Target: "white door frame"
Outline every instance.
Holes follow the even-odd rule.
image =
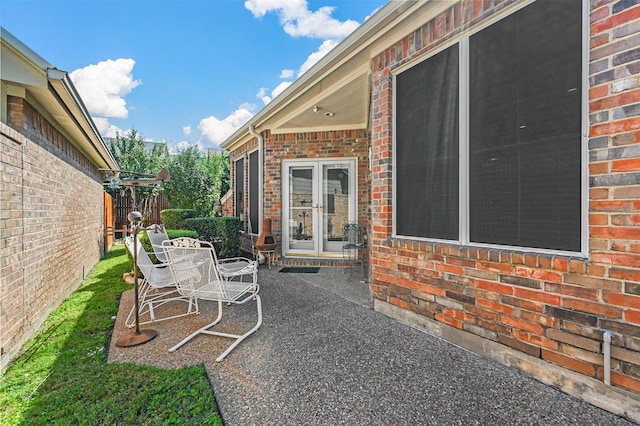
[[[282,246],[282,255],[288,257],[335,257],[343,255],[341,250],[325,251],[324,244],[324,233],[323,213],[325,207],[322,202],[324,177],[323,176],[324,167],[328,165],[347,166],[350,171],[349,176],[349,196],[348,221],[357,221],[357,157],[340,157],[338,158],[330,158],[291,160],[283,160],[282,165]],[[290,216],[290,201],[289,197],[290,191],[290,169],[312,168],[312,196],[310,202],[310,207],[313,213],[310,222],[313,239],[307,244],[301,244],[301,247],[291,247],[291,224],[298,220]],[[339,230],[339,236],[343,232]]]

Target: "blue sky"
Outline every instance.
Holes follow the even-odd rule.
[[[166,140],[172,148],[197,143],[203,148],[215,147],[265,105],[388,0],[200,0],[168,1],[146,0],[131,1],[73,0],[0,0],[0,25],[54,66],[68,72],[103,136],[113,136],[133,128],[150,140]]]

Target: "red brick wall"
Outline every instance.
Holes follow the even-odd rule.
[[[358,220],[365,226],[369,226],[369,178],[368,139],[366,130],[350,130],[346,131],[315,132],[282,134],[272,134],[268,131],[263,133],[263,141],[264,163],[263,170],[264,176],[263,217],[272,219],[272,231],[276,237],[278,244],[277,252],[281,250],[282,220],[281,210],[282,206],[282,180],[281,173],[283,160],[300,159],[320,159],[350,157],[357,157],[358,177]],[[256,138],[230,153],[232,163],[258,147]],[[248,194],[247,187],[248,183],[246,181],[244,194]],[[248,167],[247,160],[244,165]]]
[[[103,190],[101,181],[92,177],[98,174],[77,149],[52,125],[23,99],[9,96],[8,109],[9,122],[13,128],[1,123],[0,148],[0,167],[2,171],[0,182],[0,229],[3,243],[0,247],[0,275],[2,279],[2,291],[0,295],[0,370],[16,356],[22,344],[32,336],[53,309],[78,286],[103,253]]]
[[[459,37],[463,28],[469,28],[507,7],[517,7],[517,2],[488,1],[461,1],[392,46],[373,59],[372,103],[373,113],[371,142],[373,147],[371,260],[372,288],[375,299],[509,347],[591,377],[603,378],[602,334],[607,329],[614,333],[612,355],[612,385],[640,393],[640,117],[638,107],[640,100],[640,7],[636,2],[605,0],[586,2],[591,8],[589,181],[589,257],[585,259],[503,250],[396,239],[392,237],[392,104],[391,71],[407,61],[427,54],[444,41]]]

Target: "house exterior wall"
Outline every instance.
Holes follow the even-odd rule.
[[[103,243],[103,189],[94,166],[42,115],[22,98],[8,96],[8,125],[1,123],[0,152],[0,166],[2,173],[0,184],[0,232],[2,243],[0,247],[0,369],[4,369],[18,353],[21,347],[38,329],[51,311],[76,289],[104,252]]]
[[[630,401],[637,401],[640,390],[640,211],[640,122],[638,115],[640,65],[637,54],[640,43],[640,6],[636,2],[613,0],[594,0],[585,3],[590,9],[589,96],[589,253],[587,259],[504,249],[490,249],[393,237],[393,192],[392,71],[409,61],[426,55],[463,32],[490,19],[505,8],[516,7],[517,2],[496,0],[455,2],[445,11],[373,58],[371,143],[373,148],[371,196],[372,230],[370,241],[372,288],[375,309],[445,336],[456,336],[457,342],[475,349],[481,352],[490,346],[523,355],[527,365],[502,357],[503,362],[519,367],[548,383],[563,386],[555,378],[545,378],[545,364],[531,359],[542,360],[566,370],[575,382],[602,380],[604,375],[602,348],[603,331],[612,330],[611,386],[631,394]]]
[[[263,207],[262,218],[272,218],[272,231],[277,241],[276,253],[281,253],[282,235],[282,161],[298,159],[324,159],[350,157],[357,157],[358,181],[358,220],[364,226],[369,227],[369,214],[368,207],[370,203],[369,178],[370,180],[368,139],[366,130],[349,130],[345,131],[313,132],[280,134],[273,134],[267,131],[263,132]],[[230,157],[232,164],[240,158],[245,157],[258,147],[256,138],[231,152]],[[316,259],[293,260],[280,259],[288,264],[334,264],[335,262],[327,260],[323,261]],[[245,169],[245,187],[244,194],[248,194],[248,174]],[[232,182],[235,182],[234,167],[231,167]],[[248,200],[245,196],[245,212],[248,207]],[[244,167],[248,167],[247,160]]]

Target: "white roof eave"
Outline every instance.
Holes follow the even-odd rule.
[[[341,59],[351,56],[368,47],[370,43],[364,42],[369,40],[392,20],[406,10],[419,1],[415,0],[404,0],[402,1],[390,1],[366,21],[330,52],[261,110],[221,144],[221,148],[228,150],[238,143],[252,138],[248,128],[252,126],[258,131],[265,130],[260,128],[267,120],[280,110],[285,109],[292,100],[305,93],[308,87],[314,82],[321,80],[327,75],[335,71],[336,64],[340,65]]]
[[[3,27],[0,27],[0,37],[2,44],[11,48],[25,63],[34,68],[38,69],[42,76],[42,83],[38,83],[39,89],[33,89],[37,91],[47,86],[49,94],[47,102],[54,102],[69,115],[57,121],[71,135],[76,139],[72,142],[79,147],[98,168],[118,169],[118,165],[96,127],[86,108],[69,77],[68,72],[57,69],[14,36]],[[32,81],[22,82],[27,91],[31,90]]]

